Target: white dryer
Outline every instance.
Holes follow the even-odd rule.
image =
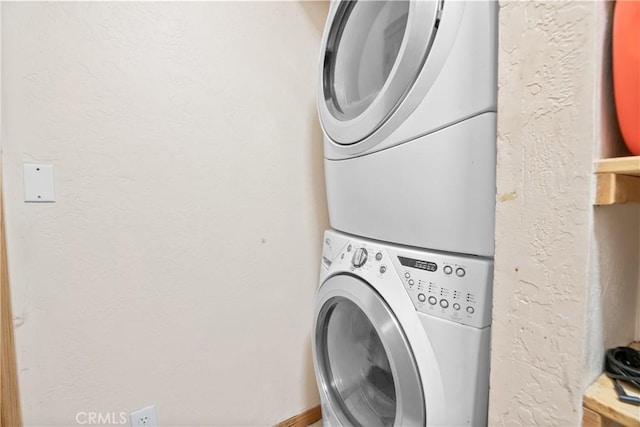
[[[324,134],[325,172],[330,221],[333,228],[357,235],[413,246],[485,256],[492,256],[494,230],[497,70],[497,23],[498,7],[496,1],[423,0],[353,1],[339,0],[332,3],[322,42],[318,90],[318,110]]]
[[[314,331],[312,340],[314,364],[321,400],[324,426],[479,426],[487,424],[492,267],[492,260],[469,256],[453,256],[439,252],[415,250],[354,237],[328,230],[325,234],[320,283],[314,311]]]

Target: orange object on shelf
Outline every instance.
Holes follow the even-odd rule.
[[[614,94],[619,126],[623,137],[628,148],[635,155],[640,155],[640,1],[626,0],[618,0],[615,5],[612,41]]]

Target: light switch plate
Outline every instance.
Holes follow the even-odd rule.
[[[54,165],[36,164],[24,164],[24,194],[25,202],[55,202],[54,181]]]

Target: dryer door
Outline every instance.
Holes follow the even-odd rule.
[[[363,281],[348,275],[338,275],[330,278],[323,284],[318,295],[314,343],[314,361],[323,398],[342,425],[363,426],[426,425],[425,406],[420,377],[412,350],[398,321],[386,303],[373,288]]]
[[[331,139],[341,145],[355,144],[375,132],[398,107],[415,81],[429,53],[437,27],[437,19],[443,0],[424,0],[420,1],[398,0],[378,1],[380,0],[342,1],[337,3],[331,10],[322,49],[324,57],[321,66],[321,81],[318,96],[318,105],[321,121],[326,132]]]

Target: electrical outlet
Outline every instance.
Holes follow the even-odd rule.
[[[130,413],[130,421],[132,427],[158,427],[156,408],[154,404],[151,406],[147,407]]]

